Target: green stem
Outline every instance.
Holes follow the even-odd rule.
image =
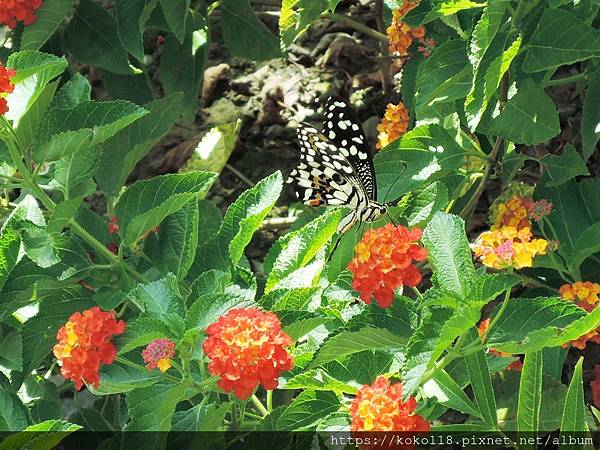
[[[264,416],[262,417],[268,416],[269,412],[255,394],[253,394],[251,398],[251,400],[256,409]]]
[[[586,76],[585,72],[582,72],[574,75],[561,78],[549,80],[546,85],[546,86],[550,87],[551,86],[557,86],[574,83],[583,80],[585,80]]]
[[[273,409],[273,391],[271,390],[267,390],[266,397],[266,407],[269,412],[271,412]]]
[[[511,291],[511,288],[507,288],[503,301],[499,311],[493,319],[487,329],[483,332],[481,336],[481,340],[484,341],[486,337],[498,322],[502,316],[506,309],[509,303]],[[512,270],[509,270],[509,274],[512,274]]]

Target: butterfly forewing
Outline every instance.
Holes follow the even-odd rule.
[[[373,152],[365,136],[359,121],[358,121],[346,102],[339,98],[331,97],[327,101],[325,107],[324,134],[328,139],[332,143],[338,148],[340,153],[348,160],[355,170],[356,175],[362,185],[369,199],[375,201],[377,192],[376,180],[372,161],[374,156]]]
[[[289,182],[295,181],[295,191],[298,199],[309,205],[316,206],[322,204],[337,206],[345,206],[356,208],[359,204],[362,185],[358,178],[354,168],[338,148],[312,126],[305,124],[300,124],[297,129],[298,137],[301,147],[301,156],[300,163],[290,174]]]

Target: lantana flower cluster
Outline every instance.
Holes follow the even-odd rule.
[[[6,98],[5,99],[6,95],[12,93],[14,90],[14,85],[10,79],[16,75],[15,69],[8,69],[1,64],[0,65],[0,115],[4,115],[8,110],[8,106]]]
[[[407,131],[409,124],[409,115],[403,103],[399,102],[396,106],[390,102],[387,106],[383,119],[377,127],[378,133],[378,141],[376,144],[377,149],[381,149],[385,147],[390,143],[398,139]]]
[[[517,195],[513,195],[505,201],[498,204],[492,215],[492,222],[494,227],[499,228],[506,226],[511,226],[519,229],[528,228],[532,229],[531,220],[540,221],[544,217],[550,214],[552,210],[552,205],[548,200],[544,199],[535,202],[531,198]]]
[[[100,381],[99,371],[102,364],[112,364],[117,354],[115,346],[111,341],[113,336],[124,333],[126,325],[124,321],[116,320],[114,310],[108,311],[103,311],[96,306],[84,311],[72,314],[64,326],[60,328],[57,334],[57,343],[52,349],[61,366],[61,374],[75,383],[75,387],[78,391],[86,384],[97,387]]]
[[[589,312],[593,311],[599,304],[600,284],[587,281],[583,282],[579,281],[572,284],[565,284],[560,287],[559,292],[563,299],[575,302],[578,306]],[[582,336],[575,340],[570,342],[570,345],[581,350],[585,349],[588,342],[600,344],[600,327]],[[568,343],[563,346],[568,346]]]
[[[365,431],[369,432],[390,431],[413,432],[426,432],[430,430],[430,424],[422,416],[414,414],[417,404],[415,397],[411,397],[404,403],[402,399],[403,388],[401,383],[390,384],[389,380],[380,375],[372,385],[364,385],[358,392],[350,407],[351,419],[351,431]]]
[[[149,343],[142,352],[142,357],[148,370],[152,370],[157,368],[162,372],[166,372],[172,365],[172,360],[175,355],[175,351],[176,343],[170,339],[164,338],[159,338]]]
[[[412,262],[427,260],[427,250],[420,246],[418,242],[422,235],[422,231],[418,228],[409,229],[403,226],[395,226],[388,224],[380,228],[368,230],[355,248],[355,255],[347,267],[354,275],[352,287],[359,293],[362,300],[370,305],[373,296],[380,307],[389,307],[394,301],[394,290],[404,285],[414,287],[421,283],[422,275]]]
[[[0,24],[4,24],[13,29],[17,26],[17,22],[23,22],[24,25],[29,25],[35,22],[36,18],[35,11],[40,8],[42,4],[42,0],[2,0],[0,3]]]
[[[481,321],[478,327],[478,331],[481,338],[489,327],[490,322],[490,318]],[[509,370],[515,370],[519,371],[522,370],[523,364],[521,360],[519,359],[510,364],[507,368]],[[507,353],[503,352],[490,348],[489,351],[492,354],[502,357],[511,357],[514,355]]]
[[[430,38],[425,38],[425,28],[423,25],[413,28],[406,24],[403,20],[407,13],[419,3],[417,2],[405,0],[403,6],[394,10],[392,20],[390,25],[387,29],[387,33],[389,41],[389,52],[404,56],[408,55],[408,50],[416,38],[420,44],[417,50],[427,57],[430,55],[432,49],[436,44],[434,40]]]
[[[207,338],[203,345],[203,350],[210,359],[208,369],[211,375],[220,377],[217,383],[225,392],[233,392],[238,399],[247,400],[260,384],[269,391],[277,388],[279,373],[292,369],[293,361],[286,348],[292,344],[292,340],[281,328],[281,324],[277,316],[271,312],[264,312],[256,308],[233,308],[206,329]]]

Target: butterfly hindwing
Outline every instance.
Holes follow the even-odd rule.
[[[298,199],[311,206],[323,204],[335,206],[345,206],[356,208],[359,203],[362,185],[356,176],[354,168],[333,143],[311,126],[306,124],[300,124],[297,131],[299,141],[301,145],[301,158],[300,163],[290,174],[289,182],[295,181],[295,190]]]
[[[360,124],[346,102],[339,98],[335,97],[330,97],[327,101],[325,106],[324,133],[328,140],[334,144],[342,155],[348,160],[353,167],[359,180],[367,194],[369,199],[375,201],[377,192],[376,179],[373,164],[373,153]]]

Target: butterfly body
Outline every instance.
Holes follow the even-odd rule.
[[[338,227],[338,233],[344,233],[357,221],[372,222],[377,220],[387,213],[387,205],[376,201],[377,186],[373,165],[373,155],[361,127],[344,101],[329,97],[325,107],[324,129],[322,133],[310,125],[303,123],[298,126],[297,133],[301,148],[301,162],[291,173],[287,183],[295,182],[295,192],[298,199],[310,206],[326,205],[353,208],[352,213],[342,219]]]

